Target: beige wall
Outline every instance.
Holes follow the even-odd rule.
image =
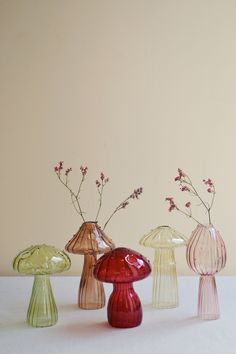
[[[11,263],[14,256],[21,250],[32,244],[43,243],[53,244],[61,248],[78,228],[81,221],[72,208],[68,194],[59,183],[53,171],[53,166],[60,160],[64,160],[66,165],[74,167],[73,176],[78,177],[80,164],[88,165],[89,169],[87,183],[84,187],[81,200],[87,211],[87,219],[93,219],[96,211],[97,197],[94,181],[102,170],[111,178],[104,197],[104,206],[100,220],[101,225],[112,209],[136,187],[144,186],[144,195],[114,218],[107,229],[117,246],[133,247],[152,259],[154,251],[140,247],[138,242],[142,235],[157,225],[168,224],[189,235],[195,224],[176,213],[168,213],[164,199],[166,195],[174,195],[178,201],[181,195],[173,181],[178,167],[185,169],[197,183],[207,176],[214,178],[217,190],[216,200],[213,211],[213,223],[221,232],[228,248],[228,265],[221,274],[235,274],[236,260],[235,211],[235,190],[236,168],[235,159],[236,99],[236,2],[232,0],[26,0],[0,0],[0,38],[1,182],[1,211],[0,234],[1,241],[0,274],[5,275],[14,274]],[[178,249],[177,256],[179,274],[192,274],[185,263],[185,249]],[[77,274],[81,271],[82,257],[72,256],[73,265],[69,274]]]

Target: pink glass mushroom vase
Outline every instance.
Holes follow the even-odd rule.
[[[66,245],[65,248],[68,252],[85,256],[84,257],[84,263],[79,287],[78,302],[78,306],[83,309],[97,309],[101,308],[105,306],[105,295],[104,291],[103,284],[95,279],[93,275],[93,269],[99,254],[103,254],[112,250],[115,246],[112,241],[103,231],[99,226],[97,222],[84,222],[81,226],[79,230],[73,237]]]
[[[220,315],[219,308],[217,289],[214,275],[220,271],[226,265],[226,250],[224,242],[219,232],[211,224],[207,225],[199,224],[192,233],[191,237],[188,244],[186,253],[188,265],[192,270],[200,275],[198,298],[198,317],[203,320],[211,320],[218,319]]]
[[[146,278],[151,273],[151,267],[149,261],[140,254],[133,250],[121,247],[122,248],[117,248],[102,256],[97,262],[94,269],[94,275],[99,281],[104,282],[113,283],[113,291],[110,296],[107,309],[108,321],[111,326],[121,328],[128,328],[135,327],[141,324],[142,320],[142,306],[139,298],[133,287],[133,282]]]

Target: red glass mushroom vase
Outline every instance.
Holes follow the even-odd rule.
[[[102,256],[97,262],[94,269],[94,276],[101,282],[113,283],[113,291],[110,296],[107,308],[108,321],[111,326],[121,328],[129,328],[139,326],[142,321],[142,306],[139,298],[133,287],[133,282],[144,279],[150,274],[151,270],[150,262],[140,254],[133,250],[121,247],[122,248],[117,248]]]
[[[112,241],[102,230],[96,222],[84,222],[81,226],[79,230],[67,244],[65,248],[68,252],[76,254],[84,255],[84,262],[83,269],[80,282],[78,298],[78,306],[83,309],[97,309],[101,308],[105,306],[105,295],[104,291],[103,284],[95,279],[93,275],[93,269],[97,259],[97,255],[105,253],[111,251],[115,247]]]
[[[188,244],[186,253],[188,265],[192,270],[200,275],[198,298],[198,317],[203,320],[211,320],[218,319],[220,315],[217,291],[215,279],[214,275],[220,271],[226,264],[226,250],[224,242],[219,232],[211,224],[207,225],[199,224],[192,233],[191,237]]]

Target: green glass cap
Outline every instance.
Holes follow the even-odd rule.
[[[39,245],[31,246],[19,253],[16,257],[13,262],[13,268],[20,273],[30,274],[35,275],[51,274],[65,271],[69,269],[71,264],[70,258],[65,252],[58,249],[53,246],[42,244],[44,245]]]
[[[181,234],[169,226],[158,226],[158,227],[152,230],[147,234],[142,237],[139,243],[145,247],[160,248],[176,247],[185,245],[187,244],[187,240],[185,236]]]

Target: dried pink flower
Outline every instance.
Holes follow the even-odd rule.
[[[130,196],[130,198],[134,199],[138,199],[139,197],[139,195],[141,195],[143,191],[143,188],[141,187],[135,190],[134,191]]]
[[[165,200],[169,202],[169,210],[168,208],[169,212],[170,212],[175,209],[177,209],[177,207],[174,201],[173,202],[173,197],[166,197]]]
[[[178,168],[178,176],[174,178],[176,179],[173,180],[178,181],[179,181],[183,178],[181,177],[185,177],[186,174],[184,173],[182,169]]]
[[[101,184],[97,179],[96,182],[95,182],[98,188],[102,185]]]
[[[178,168],[178,174],[175,178],[175,181],[179,181],[180,190],[184,192],[189,192],[191,196],[198,198],[199,200],[206,210],[208,215],[209,224],[211,224],[211,217],[210,212],[214,202],[215,194],[215,187],[213,182],[212,179],[208,178],[209,179],[203,179],[203,183],[207,186],[207,192],[212,194],[211,203],[204,201],[193,184],[190,178],[182,169]],[[169,211],[176,209],[183,214],[193,219],[200,224],[200,222],[193,217],[191,211],[187,212],[186,210],[181,210],[179,207],[178,208],[174,202],[172,197],[168,197],[167,196],[166,201],[170,202]],[[186,208],[190,208],[191,204],[192,203],[188,202],[185,205]]]
[[[68,176],[68,175],[72,170],[72,168],[68,168],[65,172],[65,175]]]
[[[88,167],[87,166],[85,167],[81,166],[80,169],[83,177],[84,176],[86,175],[88,171]]]
[[[210,187],[214,186],[213,185],[213,181],[209,178],[207,180],[203,179],[204,184],[208,185]]]
[[[58,173],[60,173],[60,172],[63,168],[63,161],[62,161],[58,162],[58,164],[54,167],[54,171]]]
[[[181,186],[180,189],[181,191],[185,191],[189,192],[191,190],[186,186]]]
[[[82,210],[80,202],[80,194],[82,189],[82,185],[85,181],[85,177],[88,171],[88,166],[80,166],[80,170],[82,175],[82,177],[77,190],[76,191],[71,188],[69,184],[68,174],[72,171],[71,167],[66,169],[64,176],[60,173],[63,168],[63,161],[61,161],[53,168],[60,182],[67,188],[70,193],[71,200],[76,212],[80,215],[85,223],[84,213]],[[99,178],[95,181],[99,195],[99,204],[96,216],[95,221],[97,221],[102,205],[102,201],[103,197],[104,187],[109,181],[109,177],[106,177],[102,171]],[[129,205],[129,199],[133,198],[134,199],[139,199],[139,196],[143,193],[143,188],[142,187],[135,189],[133,193],[121,203],[117,206],[108,219],[105,224],[103,230],[117,211],[126,208],[127,205]]]

